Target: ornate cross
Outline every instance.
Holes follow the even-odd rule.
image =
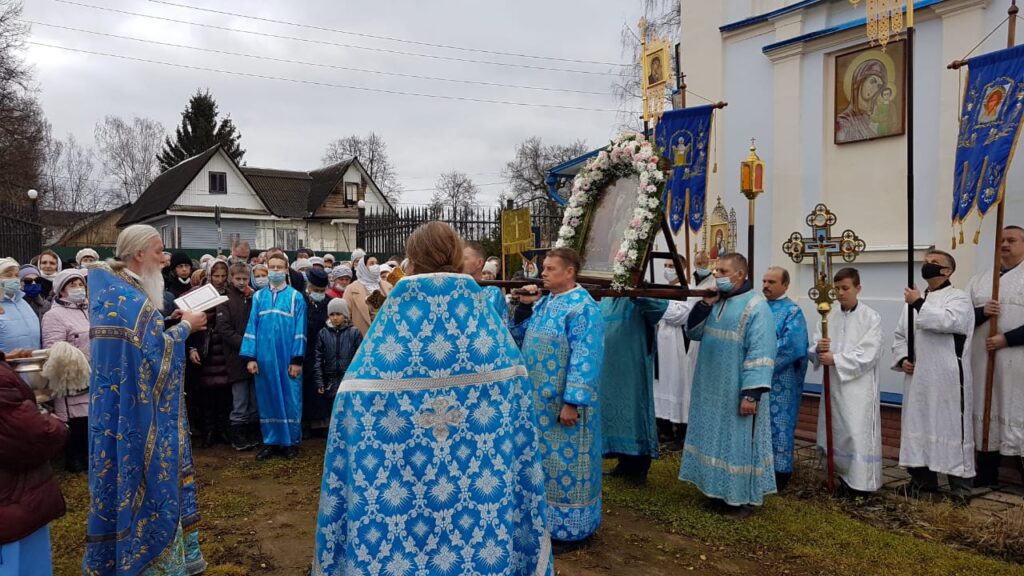
[[[788,240],[783,245],[783,250],[796,263],[801,263],[806,256],[813,258],[815,277],[814,286],[808,290],[808,297],[815,302],[823,316],[827,315],[836,296],[832,281],[833,275],[832,258],[839,256],[846,262],[853,262],[865,248],[865,243],[852,230],[846,229],[841,236],[835,237],[831,236],[831,229],[838,219],[824,204],[818,204],[805,220],[812,230],[812,237],[804,237],[798,232],[793,232]]]

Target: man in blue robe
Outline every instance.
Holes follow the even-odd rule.
[[[741,517],[751,514],[749,506],[763,504],[763,495],[776,492],[768,408],[761,401],[763,393],[770,390],[776,347],[774,320],[770,309],[762,296],[749,288],[747,258],[734,252],[720,257],[714,271],[717,294],[696,304],[687,321],[687,336],[701,344],[693,382],[689,422],[679,478],[694,484],[706,495],[723,504],[727,513]]]
[[[408,240],[411,274],[398,282],[383,304],[346,373],[337,393],[325,457],[312,575],[398,574],[549,576],[553,571],[550,539],[545,526],[544,476],[539,449],[540,437],[532,401],[531,382],[516,344],[481,288],[468,276],[444,271],[461,269],[461,241],[448,225],[436,221],[420,227]]]
[[[119,260],[92,269],[89,274],[92,373],[89,424],[90,459],[89,466],[90,504],[83,569],[87,576],[172,574],[193,576],[207,568],[199,549],[197,522],[199,518],[188,425],[182,389],[186,350],[185,341],[190,332],[205,329],[206,313],[183,311],[180,322],[165,331],[161,312],[163,289],[161,263],[163,248],[159,232],[147,225],[133,225],[120,232],[115,250]]]
[[[544,284],[551,294],[541,297],[537,286],[526,286],[511,330],[521,345],[534,387],[533,400],[543,438],[539,453],[543,456],[548,508],[548,526],[553,539],[564,542],[581,542],[590,537],[601,523],[602,447],[598,390],[604,351],[604,325],[600,310],[588,293],[575,282],[580,265],[579,257],[572,249],[558,248],[549,252],[543,263]]]
[[[605,326],[604,335],[604,349],[612,352],[605,356],[601,370],[600,387],[603,455],[618,458],[618,464],[611,474],[641,483],[645,481],[652,459],[658,457],[659,449],[653,394],[655,338],[657,326],[667,308],[667,301],[644,298],[605,298],[599,304]]]
[[[470,275],[479,283],[483,279],[483,272],[485,264],[485,254],[482,246],[475,242],[465,242],[463,250],[463,273]],[[508,304],[505,296],[497,286],[487,286],[482,289],[500,317],[508,323],[509,315]]]
[[[290,459],[298,456],[298,446],[301,440],[302,394],[301,376],[306,342],[306,304],[303,295],[287,284],[289,266],[283,255],[274,253],[267,261],[269,285],[255,293],[249,319],[244,336],[240,355],[254,376],[264,447],[256,456],[259,461],[278,454]]]
[[[804,315],[799,306],[785,295],[790,283],[790,275],[786,269],[779,267],[770,267],[764,275],[762,291],[774,316],[777,344],[774,370],[769,398],[775,476],[778,491],[784,490],[792,476],[794,452],[794,436],[800,410],[804,381],[807,369],[808,332]]]

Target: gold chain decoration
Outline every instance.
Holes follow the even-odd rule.
[[[891,38],[903,32],[906,26],[913,27],[913,0],[865,0],[866,8],[866,33],[870,41],[879,44],[884,50]],[[862,0],[849,0],[853,6],[858,6]],[[904,14],[906,8],[907,16],[905,23]]]

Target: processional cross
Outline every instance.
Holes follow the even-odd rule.
[[[808,291],[809,298],[816,303],[816,308],[821,317],[821,330],[823,338],[828,338],[828,316],[836,299],[836,294],[833,282],[833,272],[832,259],[840,256],[845,263],[853,262],[865,248],[865,243],[851,230],[847,229],[838,237],[832,236],[831,229],[837,220],[836,215],[824,204],[819,203],[806,218],[806,223],[812,230],[811,237],[804,237],[800,232],[793,232],[788,240],[783,245],[783,250],[796,263],[802,262],[805,257],[813,257],[814,285]],[[828,486],[830,492],[834,490],[834,472],[830,371],[826,366],[823,376],[823,394],[825,399],[826,435]]]

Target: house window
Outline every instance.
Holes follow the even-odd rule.
[[[172,232],[173,228],[166,225],[160,227],[161,240],[165,248],[174,248]]]
[[[211,172],[209,174],[209,194],[227,194],[226,173],[222,172]]]
[[[346,203],[353,203],[353,204],[357,202],[358,188],[358,183],[352,182],[346,182],[345,185],[345,195]]]
[[[275,240],[274,244],[286,251],[293,251],[298,249],[299,247],[297,230],[279,229],[275,231]]]

